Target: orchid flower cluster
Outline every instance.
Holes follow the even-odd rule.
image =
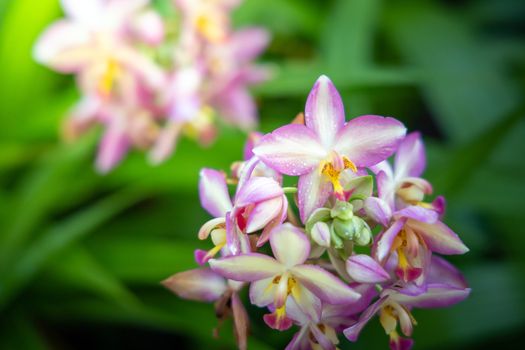
[[[326,76],[320,76],[307,99],[304,116],[266,135],[252,134],[244,152],[244,160],[233,164],[231,175],[212,169],[201,170],[199,190],[202,206],[214,217],[201,227],[197,237],[202,240],[211,239],[212,249],[195,251],[195,258],[200,268],[175,274],[164,281],[164,285],[182,298],[215,303],[216,313],[221,320],[232,315],[239,349],[247,348],[248,316],[240,297],[241,290],[248,287],[250,304],[269,310],[262,318],[269,327],[282,331],[294,326],[298,329],[286,349],[337,349],[340,334],[354,343],[364,326],[377,316],[388,337],[391,350],[411,349],[413,342],[411,338],[415,321],[413,309],[450,306],[466,298],[470,291],[461,273],[440,256],[466,253],[468,249],[454,232],[441,221],[446,203],[441,196],[430,202],[424,200],[433,193],[431,184],[421,177],[426,163],[424,146],[419,133],[406,134],[406,128],[397,119],[366,115],[345,122],[344,107],[338,91]],[[228,184],[236,184],[234,196],[230,197]],[[295,214],[292,203],[297,204],[299,219]],[[283,186],[289,180],[298,186]],[[393,167],[388,160],[393,155]]]
[[[242,0],[166,0],[172,9],[161,14],[150,0],[60,0],[66,17],[51,24],[39,38],[34,49],[35,60],[57,71],[75,75],[82,96],[65,125],[64,131],[66,138],[75,139],[94,125],[101,125],[104,130],[96,162],[99,172],[107,172],[117,165],[131,148],[149,150],[149,158],[154,163],[161,163],[173,153],[180,135],[187,135],[205,145],[213,141],[217,132],[216,121],[218,116],[225,122],[249,131],[257,125],[257,113],[255,103],[248,91],[248,86],[268,78],[268,70],[253,64],[253,60],[262,52],[269,42],[269,34],[264,30],[256,27],[233,31],[230,21],[230,13]]]

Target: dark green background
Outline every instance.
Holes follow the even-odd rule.
[[[400,119],[412,130],[422,130],[427,145],[429,162],[427,176],[434,184],[436,193],[448,196],[447,222],[472,250],[465,256],[451,258],[465,273],[473,289],[471,297],[459,305],[445,310],[415,310],[418,325],[414,334],[417,349],[514,349],[525,325],[525,239],[524,220],[525,135],[524,110],[525,66],[525,2],[517,0],[454,1],[332,0],[249,0],[234,14],[236,25],[262,24],[273,33],[273,42],[262,60],[274,67],[276,79],[254,89],[261,111],[261,130],[268,131],[291,120],[303,108],[306,96],[319,74],[329,74],[342,94],[348,118],[363,114],[389,115]],[[219,340],[212,339],[211,330],[216,323],[211,305],[182,301],[159,286],[159,281],[176,272],[194,267],[193,248],[208,246],[196,239],[196,231],[209,216],[199,206],[196,188],[199,168],[206,166],[227,169],[231,162],[240,158],[245,134],[225,127],[216,145],[204,151],[190,141],[181,142],[177,154],[161,167],[149,167],[143,154],[135,153],[110,175],[101,177],[94,172],[93,161],[99,129],[72,146],[64,144],[58,136],[61,121],[78,96],[71,77],[60,76],[32,62],[30,52],[37,34],[61,13],[57,0],[2,0],[0,8],[0,349],[79,349],[150,348],[233,349],[231,324],[226,323]],[[262,310],[248,307],[252,318],[251,349],[282,348],[292,336],[267,329],[261,321]],[[361,349],[387,348],[387,339],[376,321],[367,327],[356,345],[342,341],[342,348]]]

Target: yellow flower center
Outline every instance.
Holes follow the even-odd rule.
[[[340,176],[343,171],[349,169],[356,173],[357,171],[357,167],[351,160],[344,156],[340,156],[333,151],[330,156],[330,160],[321,163],[321,173],[327,177],[328,181],[332,184],[334,193],[338,199],[344,199],[344,189],[340,181]]]
[[[203,37],[212,42],[219,42],[225,38],[224,25],[224,19],[219,15],[215,13],[213,8],[207,10],[203,10],[195,19],[195,26],[197,30]]]
[[[99,81],[98,90],[101,95],[106,98],[110,95],[114,87],[116,79],[120,71],[120,67],[116,60],[110,58],[106,63],[105,71]]]

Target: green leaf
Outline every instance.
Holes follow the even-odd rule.
[[[443,167],[439,169],[435,167],[429,170],[428,178],[432,180],[436,188],[441,193],[448,195],[453,195],[467,183],[475,172],[490,158],[491,154],[504,139],[508,133],[520,119],[525,118],[525,106],[522,106],[497,122],[494,126],[490,127],[474,139],[462,146],[452,152],[448,152],[449,156],[442,165],[446,167],[446,171],[443,171]]]
[[[79,245],[72,245],[68,249],[51,260],[43,272],[45,279],[57,280],[61,287],[66,286],[66,288],[80,288],[96,294],[120,306],[129,308],[136,305],[139,302],[135,295],[128,290],[119,279],[113,275],[101,264],[86,249]]]
[[[37,37],[42,31],[59,13],[58,0],[43,0],[39,1],[25,0],[10,1],[5,16],[0,23],[0,74],[2,81],[0,88],[0,115],[9,117],[0,119],[0,131],[2,138],[7,137],[12,133],[14,129],[23,128],[25,124],[20,122],[22,118],[28,118],[22,112],[32,108],[35,99],[43,98],[45,101],[45,94],[53,84],[53,75],[48,71],[33,61],[32,54],[32,48]]]
[[[279,66],[275,71],[275,78],[259,86],[254,89],[255,93],[268,97],[296,96],[305,99],[312,86],[320,75],[324,74],[330,77],[339,90],[359,90],[377,87],[392,87],[410,85],[414,85],[417,80],[417,76],[413,70],[401,68],[381,67],[364,67],[357,70],[346,70],[343,72],[339,72],[328,65],[321,61],[311,61],[307,62],[293,61],[289,61]]]
[[[381,0],[355,0],[351,1],[343,0],[339,0],[335,2],[325,29],[322,42],[324,62],[333,72],[345,74],[348,71],[358,71],[363,67],[372,63],[374,36],[376,30]]]
[[[43,313],[48,317],[70,322],[78,320],[95,322],[101,324],[113,325],[117,324],[126,325],[136,325],[168,331],[188,337],[188,341],[196,344],[191,348],[202,349],[212,349],[235,348],[235,343],[230,322],[222,326],[219,338],[212,338],[212,331],[217,325],[217,321],[214,316],[213,305],[181,300],[167,291],[160,295],[155,295],[145,299],[144,306],[138,306],[132,309],[125,310],[114,305],[100,301],[79,299],[72,303],[64,302],[60,308],[54,308],[47,305],[38,305],[39,312]],[[249,349],[272,349],[267,344],[251,336],[249,343]]]
[[[86,139],[82,142],[77,144],[73,147],[60,147],[44,155],[42,160],[21,181],[17,191],[14,191],[11,211],[12,215],[8,218],[8,222],[4,224],[6,228],[0,234],[0,271],[4,268],[9,260],[32,234],[34,229],[59,205],[66,201],[73,202],[78,199],[73,196],[72,186],[81,187],[84,191],[89,190],[94,175],[93,171],[89,172],[82,171],[81,165],[86,163],[86,159],[91,152],[93,139]],[[70,181],[71,177],[75,177],[75,181]]]
[[[465,16],[425,2],[415,4],[411,2],[404,5],[389,6],[386,12],[387,34],[392,38],[405,60],[413,64],[420,70],[421,86],[426,100],[438,117],[437,121],[451,141],[458,143],[465,142],[497,122],[504,115],[515,109],[521,99],[516,87],[505,73],[505,69],[500,62],[493,60],[491,47],[485,42],[481,42],[476,36],[474,24],[468,21]]]
[[[50,349],[46,343],[45,339],[41,335],[40,333],[28,318],[24,315],[11,313],[6,315],[4,313],[0,322],[0,348],[6,350],[30,349],[33,350],[43,350]]]
[[[31,280],[52,257],[70,246],[89,233],[90,233],[102,224],[132,205],[144,198],[146,194],[144,192],[133,190],[127,190],[107,197],[101,200],[97,203],[53,227],[43,234],[40,239],[32,243],[24,253],[20,255],[12,266],[0,276],[0,308],[4,307],[7,302],[21,289],[31,281]]]
[[[193,252],[198,246],[198,241],[184,241],[171,238],[143,237],[131,236],[126,237],[99,237],[90,240],[89,245],[97,259],[114,275],[127,283],[158,285],[164,279],[177,272],[199,267],[195,262]],[[136,263],[138,254],[140,258],[140,264]]]
[[[241,27],[252,26],[255,24],[261,24],[273,34],[277,33],[282,34],[296,34],[300,32],[307,34],[314,37],[317,35],[319,23],[319,9],[314,7],[314,3],[297,0],[268,0],[264,1],[252,0],[246,0],[233,12],[235,27]]]

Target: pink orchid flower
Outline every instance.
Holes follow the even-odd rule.
[[[308,350],[312,349],[335,350],[339,342],[336,331],[340,331],[340,328],[345,328],[351,325],[354,321],[348,314],[345,307],[340,305],[333,305],[325,304],[322,308],[321,315],[318,319],[312,320],[305,316],[292,300],[287,303],[287,311],[290,318],[302,328],[298,331],[294,336],[286,348],[286,350]]]
[[[182,46],[178,49],[184,53],[175,57],[176,70],[170,77],[162,98],[168,117],[167,125],[161,133],[157,142],[151,152],[150,157],[154,164],[166,160],[173,152],[180,134],[185,132],[196,138],[204,145],[211,144],[216,134],[214,122],[216,114],[226,122],[239,127],[244,130],[253,130],[257,124],[258,115],[255,102],[248,90],[248,86],[268,79],[267,71],[252,64],[253,60],[261,53],[268,44],[269,36],[265,30],[258,28],[250,28],[231,33],[228,37],[219,43],[208,45],[202,50],[197,50],[193,56]],[[198,45],[194,41],[193,46]]]
[[[72,110],[69,118],[64,125],[64,135],[67,140],[75,140],[96,124],[102,124],[104,128],[103,136],[99,145],[96,163],[97,170],[101,173],[107,173],[119,163],[132,146],[142,149],[146,149],[152,145],[158,134],[159,130],[155,117],[148,109],[128,106],[117,103],[110,103],[103,101],[97,96],[86,95]]]
[[[398,265],[395,273],[405,282],[417,280],[422,284],[425,269],[428,264],[431,252],[436,252],[442,254],[464,254],[469,250],[456,234],[447,226],[439,220],[439,216],[442,211],[444,201],[440,199],[436,200],[434,205],[428,205],[422,202],[425,194],[432,191],[431,185],[425,180],[420,177],[426,164],[424,148],[419,133],[412,133],[406,137],[400,145],[395,158],[395,166],[393,170],[387,160],[373,167],[377,174],[379,198],[370,197],[365,200],[365,209],[369,217],[382,225],[386,229],[376,239],[374,246],[374,254],[377,260],[384,264],[392,253],[397,257]]]
[[[426,166],[426,158],[424,146],[419,132],[413,132],[404,138],[395,154],[394,167],[392,167],[388,161],[384,161],[370,168],[377,174],[377,182],[379,198],[383,199],[391,208],[401,209],[410,205],[416,205],[435,210],[442,215],[444,208],[444,201],[443,197],[439,197],[431,204],[423,202],[424,196],[433,193],[432,185],[421,176]]]
[[[187,34],[196,36],[200,39],[214,43],[222,41],[228,36],[230,28],[230,13],[242,0],[175,0],[175,4],[181,11],[183,19],[183,25]]]
[[[130,33],[136,32],[144,27],[135,23],[134,19],[140,17],[142,11],[149,1],[145,0],[62,0],[62,5],[68,18],[59,20],[50,26],[39,39],[34,50],[34,55],[37,61],[64,73],[77,73],[80,85],[85,92],[107,99],[116,94],[126,99],[132,98],[136,100],[140,100],[139,86],[143,86],[151,90],[160,88],[165,80],[162,70],[151,60],[131,45]],[[154,30],[162,35],[162,31],[156,25]],[[128,92],[135,90],[132,95]]]
[[[206,55],[205,60],[210,76],[210,82],[207,94],[211,105],[216,107],[222,118],[228,123],[239,127],[244,130],[253,130],[257,125],[258,115],[255,101],[249,92],[248,87],[266,80],[270,77],[270,72],[264,68],[253,64],[254,60],[259,56],[268,45],[270,38],[269,34],[266,30],[259,28],[247,28],[232,33],[223,43],[210,47]]]
[[[248,136],[243,152],[243,161],[234,162],[231,167],[232,174],[238,181],[238,186],[242,186],[247,180],[253,177],[267,177],[272,178],[280,184],[282,184],[282,175],[259,160],[259,158],[253,154],[253,149],[259,142],[263,135],[259,132],[251,132]]]
[[[243,186],[239,187],[232,204],[228,191],[225,174],[211,169],[202,169],[200,177],[199,192],[202,205],[214,218],[206,223],[199,232],[199,239],[206,239],[211,232],[215,244],[214,248],[206,253],[198,251],[197,255],[199,263],[204,263],[225,247],[230,254],[236,255],[242,252],[251,252],[251,248],[248,234],[264,229],[257,245],[262,245],[268,238],[268,231],[285,220],[288,203],[285,195],[280,185],[275,180],[265,177],[255,177],[247,181]],[[214,233],[217,229],[221,230]]]
[[[208,268],[202,268],[181,272],[172,276],[161,282],[164,286],[182,298],[191,300],[207,302],[215,302],[215,312],[220,321],[230,316],[233,316],[234,325],[238,348],[241,350],[247,349],[247,337],[249,322],[248,315],[238,294],[245,284],[223,278]]]
[[[234,256],[229,256],[219,260],[213,259],[209,261],[212,270],[229,279],[246,282],[251,282],[250,291],[251,303],[261,307],[272,305],[276,309],[273,313],[265,315],[265,322],[273,328],[282,330],[291,327],[291,321],[286,315],[286,301],[291,296],[302,312],[314,319],[320,317],[321,309],[321,300],[330,304],[348,304],[359,299],[360,295],[335,276],[319,267],[305,264],[310,252],[310,243],[305,234],[299,229],[289,224],[283,224],[272,231],[269,238],[274,258],[258,253],[251,253]]]
[[[437,212],[417,206],[411,206],[395,212],[393,214],[385,213],[385,208],[390,208],[376,198],[368,198],[365,203],[366,212],[378,222],[384,224],[386,229],[376,237],[373,248],[373,256],[383,265],[393,253],[397,259],[396,275],[406,282],[418,279],[420,284],[423,280],[425,268],[428,264],[429,258],[432,252],[447,255],[465,254],[469,250],[457,235],[449,227],[439,220]]]
[[[357,322],[350,327],[344,330],[344,335],[351,341],[355,342],[364,326],[369,322],[372,317],[379,313],[381,325],[390,338],[390,349],[395,350],[410,350],[414,344],[412,340],[401,337],[396,330],[398,323],[403,334],[407,337],[411,337],[415,320],[410,311],[412,307],[423,308],[433,308],[450,306],[467,298],[470,292],[465,280],[458,270],[452,265],[440,257],[432,256],[428,277],[424,289],[409,285],[401,289],[387,288],[382,291],[378,300],[364,311]]]
[[[301,220],[305,223],[312,211],[324,205],[332,191],[337,197],[344,198],[344,191],[340,181],[340,174],[347,169],[357,172],[358,168],[369,167],[382,161],[393,154],[406,132],[405,127],[395,119],[370,115],[358,117],[345,123],[344,107],[340,96],[332,82],[325,76],[321,76],[315,84],[308,98],[305,109],[305,125],[292,124],[282,127],[263,137],[259,145],[254,149],[254,153],[269,166],[286,175],[300,176],[298,186],[298,197]]]

